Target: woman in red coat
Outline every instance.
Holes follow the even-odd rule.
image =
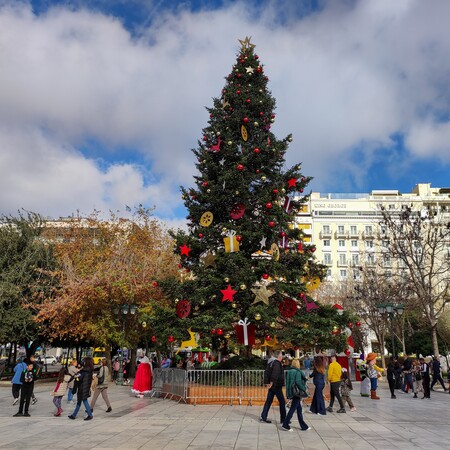
[[[143,356],[145,357],[140,361],[139,367],[138,365],[136,376],[133,384],[132,391],[137,397],[141,398],[145,395],[150,393],[152,389],[152,367],[150,362],[147,356]]]

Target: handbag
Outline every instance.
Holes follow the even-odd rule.
[[[299,388],[295,381],[294,381],[291,386],[291,392],[293,396],[293,397],[300,398],[305,398],[309,397],[309,393],[306,391]]]
[[[99,384],[103,384],[104,382],[105,376],[103,367],[102,367],[99,372],[98,377],[97,375],[98,383]],[[101,371],[101,375],[100,377],[100,373]]]

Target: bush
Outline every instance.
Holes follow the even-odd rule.
[[[235,356],[225,361],[218,364],[213,367],[212,370],[264,370],[266,366],[266,361],[256,356],[252,356],[249,358],[242,356]]]

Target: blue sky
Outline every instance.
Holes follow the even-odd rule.
[[[195,169],[191,148],[195,146],[209,117],[204,107],[212,105],[211,98],[219,95],[239,49],[238,39],[250,35],[271,82],[269,86],[277,102],[277,118],[273,130],[280,139],[292,132],[294,139],[287,153],[288,166],[301,161],[304,174],[314,176],[310,189],[323,192],[367,192],[373,189],[396,189],[408,193],[418,182],[428,182],[435,186],[450,187],[450,30],[446,21],[450,14],[450,2],[443,0],[425,2],[418,0],[268,0],[264,1],[86,0],[0,0],[0,212],[4,215],[25,208],[52,217],[109,209],[120,210],[139,203],[156,207],[156,214],[172,225],[183,224],[185,213],[179,193],[179,185],[190,186]]]

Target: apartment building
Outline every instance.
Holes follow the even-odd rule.
[[[374,190],[369,193],[326,193],[312,192],[302,211],[297,216],[294,224],[305,232],[305,241],[315,244],[317,260],[327,267],[327,280],[342,281],[352,277],[357,280],[360,275],[359,267],[375,265],[381,263],[387,270],[398,269],[398,262],[391,261],[382,251],[383,247],[386,243],[386,231],[381,223],[381,207],[395,211],[400,211],[407,207],[424,215],[434,212],[450,215],[450,188],[432,188],[430,183],[417,184],[410,193],[402,193],[396,190]]]

